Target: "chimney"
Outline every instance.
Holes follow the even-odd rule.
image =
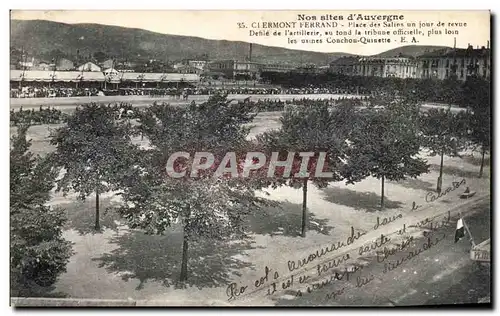
[[[488,39],[487,44],[487,49],[491,48],[490,47],[490,42]]]
[[[252,52],[253,44],[251,43],[249,43],[249,53],[248,60],[251,61],[252,61]]]

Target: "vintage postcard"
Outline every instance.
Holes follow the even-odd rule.
[[[380,307],[471,304],[491,308],[491,93],[490,11],[10,11],[10,306],[291,306]]]

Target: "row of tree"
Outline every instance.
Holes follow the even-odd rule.
[[[331,73],[303,73],[291,72],[287,73],[271,72],[265,72],[260,75],[263,81],[289,88],[297,88],[313,86],[316,87],[331,87],[350,90],[352,93],[365,94],[370,94],[374,92],[384,91],[405,93],[407,91],[412,91],[419,101],[432,102],[442,102],[468,106],[465,102],[470,96],[469,92],[471,88],[490,89],[490,81],[477,77],[470,77],[464,82],[452,78],[444,80],[388,77],[377,77],[351,76],[343,74]]]
[[[249,138],[249,125],[256,115],[254,104],[248,102],[232,103],[224,96],[214,95],[206,102],[198,105],[193,103],[185,107],[155,104],[140,111],[136,109],[133,117],[117,116],[115,110],[107,106],[92,104],[77,108],[67,119],[67,124],[59,128],[50,138],[57,150],[36,164],[21,157],[28,156],[24,127],[20,127],[11,152],[11,193],[21,201],[11,206],[11,216],[19,216],[20,220],[13,223],[13,238],[32,238],[36,248],[43,237],[29,235],[24,220],[34,208],[43,209],[43,199],[25,199],[34,194],[41,194],[45,198],[55,182],[58,191],[79,193],[82,200],[95,193],[96,199],[96,230],[100,230],[99,217],[99,196],[106,192],[119,190],[123,203],[118,211],[132,228],[139,228],[150,234],[163,234],[170,226],[181,225],[184,233],[181,280],[186,280],[188,273],[188,251],[190,242],[203,238],[219,239],[236,238],[244,234],[245,215],[276,203],[255,193],[260,190],[285,185],[302,188],[303,198],[302,236],[306,235],[307,221],[307,190],[310,182],[322,188],[333,182],[344,181],[349,185],[370,176],[381,180],[381,208],[384,207],[384,180],[398,181],[428,172],[428,163],[418,155],[421,149],[426,148],[439,155],[456,155],[471,144],[478,145],[483,154],[489,150],[489,90],[474,91],[470,100],[473,110],[454,114],[448,110],[433,110],[422,113],[414,94],[383,96],[372,100],[364,107],[354,107],[347,103],[331,106],[324,104],[288,106],[282,116],[280,129],[266,132],[253,139]],[[326,152],[326,160],[322,171],[331,173],[330,178],[319,178],[303,173],[291,178],[279,177],[284,168],[278,168],[273,177],[267,177],[269,166],[260,169],[249,178],[218,176],[212,168],[197,177],[169,178],[164,167],[171,154],[180,151],[191,153],[187,166],[198,152],[212,152],[216,162],[227,166],[228,161],[221,161],[228,151],[235,151],[241,164],[241,154],[253,151],[264,152],[267,157],[276,151],[284,161],[289,152]],[[55,257],[35,255],[37,259],[50,264],[55,261],[58,265],[49,269],[55,274],[60,273],[69,251],[60,236],[61,219],[53,214],[52,232],[45,234],[50,240]],[[26,262],[37,262],[29,252],[20,252],[17,260],[11,266],[18,276],[32,280],[34,271],[43,276],[45,265],[23,268]],[[141,147],[131,140],[140,134],[149,142],[149,146]],[[308,159],[313,171],[321,159],[316,155]],[[56,181],[52,175],[62,170],[65,174]],[[293,164],[293,174],[301,170],[299,164]],[[31,177],[23,181],[26,173]],[[28,243],[23,240],[14,245]],[[31,190],[28,195],[22,190]]]

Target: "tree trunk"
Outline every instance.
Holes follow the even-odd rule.
[[[95,223],[95,230],[98,231],[100,230],[99,213],[99,193],[97,188],[96,191],[96,206]]]
[[[186,281],[187,279],[187,273],[188,253],[188,238],[185,227],[184,226],[183,235],[183,242],[182,257],[181,270],[180,277],[180,281]]]
[[[479,178],[481,178],[483,174],[484,163],[485,155],[485,148],[486,147],[482,146],[482,156],[480,168],[479,174]]]
[[[302,237],[306,237],[307,217],[307,186],[308,180],[307,178],[303,180],[303,187],[302,185],[303,191],[303,196],[302,215]]]
[[[442,150],[441,153],[440,167],[438,180],[437,185],[437,192],[440,193],[442,188],[442,182],[443,168],[444,150]]]
[[[382,175],[381,180],[381,210],[385,209],[384,208],[384,195],[385,195],[384,193],[385,177],[386,176]]]

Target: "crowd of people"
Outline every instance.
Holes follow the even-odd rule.
[[[186,98],[190,95],[212,95],[217,93],[230,94],[261,95],[297,95],[320,94],[352,94],[352,91],[338,88],[322,88],[314,87],[292,88],[282,88],[276,87],[272,88],[256,87],[210,87],[204,86],[184,88],[124,88],[114,89],[80,88],[26,86],[21,88],[11,88],[11,98],[31,98],[64,97],[99,96],[143,96],[160,97],[169,96],[178,98],[182,97]]]
[[[21,107],[18,111],[10,110],[10,120],[11,126],[17,126],[23,124],[33,125],[52,124],[59,124],[64,122],[67,115],[59,110],[52,108],[43,108],[42,106],[37,110],[33,109],[29,110],[25,110]]]
[[[301,98],[294,98],[289,100],[269,99],[259,99],[255,101],[247,100],[238,102],[249,102],[255,107],[257,111],[269,112],[276,111],[283,111],[286,106],[291,105],[327,105],[334,106],[343,102],[349,102],[353,104],[368,100],[370,97],[366,96],[350,97],[343,97],[335,99],[333,98],[314,100],[305,97]],[[41,106],[38,110],[33,109],[25,110],[21,107],[18,111],[10,110],[10,121],[12,126],[17,126],[23,124],[35,125],[48,124],[57,124],[64,123],[67,116],[68,115],[55,108],[51,107],[45,108]],[[118,103],[108,104],[108,108],[114,113],[117,119],[136,119],[139,112],[131,103]]]
[[[316,88],[312,87],[294,88],[282,88],[276,87],[272,88],[254,87],[197,87],[193,88],[186,88],[181,90],[180,92],[190,95],[210,95],[218,93],[229,94],[259,95],[298,95],[321,94],[349,94],[350,92],[344,89],[330,88]],[[151,95],[156,96],[174,95],[180,91],[174,88],[172,89],[154,89],[151,91]]]
[[[359,97],[346,98],[348,97],[343,97],[335,99],[333,98],[314,100],[307,98],[296,98],[289,100],[264,99],[260,99],[256,101],[248,101],[252,104],[255,105],[258,110],[267,112],[276,111],[283,111],[286,106],[291,105],[306,105],[310,106],[321,105],[335,106],[344,102],[349,102],[349,104],[360,104],[366,101],[371,97],[367,96],[357,96]]]
[[[68,97],[95,96],[101,95],[105,95],[103,91],[99,89],[93,88],[75,88],[53,87],[24,86],[20,89],[18,88],[11,88],[10,95],[11,98],[35,98]]]
[[[34,109],[26,110],[21,107],[18,111],[11,109],[10,114],[10,122],[11,126],[17,126],[25,124],[30,125],[57,124],[64,123],[68,115],[57,109],[52,107],[45,108],[41,105],[39,109]],[[116,119],[135,119],[137,114],[137,109],[134,109],[132,105],[127,103],[108,104],[108,108],[114,115]]]

